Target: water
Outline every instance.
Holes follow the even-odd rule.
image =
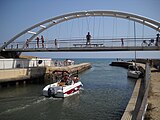
[[[80,94],[69,97],[64,99],[58,98],[46,98],[42,96],[42,90],[45,85],[43,84],[30,84],[23,86],[23,85],[16,87],[0,88],[0,120],[32,120],[120,120],[123,113],[132,93],[135,84],[134,80],[127,78],[127,70],[123,68],[110,66],[108,65],[114,60],[108,59],[77,59],[75,63],[89,62],[92,64],[92,68],[80,74],[81,81],[84,85],[82,90]]]

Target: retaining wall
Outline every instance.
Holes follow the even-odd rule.
[[[48,67],[50,66],[42,67],[38,67],[22,68],[10,69],[6,69],[0,70],[0,83],[15,81],[19,81],[21,80],[35,78],[44,77],[45,74],[45,76],[44,80],[46,80],[52,77],[50,77],[50,76],[53,71],[58,70],[65,70],[70,72],[71,73],[76,73],[78,69],[79,72],[81,72],[87,69],[91,68],[91,64],[87,63],[83,63],[81,64],[68,66],[62,67]]]
[[[122,120],[143,120],[144,118],[145,108],[147,103],[148,89],[150,78],[150,73],[151,69],[150,68],[149,63],[146,63],[146,66],[140,66],[145,69],[145,77],[141,79],[138,79],[136,83],[135,87],[129,102],[123,115],[121,119]]]
[[[30,68],[24,68],[8,69],[0,70],[0,83],[7,82],[22,80],[27,79],[36,78],[44,76],[44,74],[46,70],[46,68],[44,67],[34,67]]]

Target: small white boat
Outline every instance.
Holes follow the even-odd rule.
[[[68,71],[66,76],[66,74],[64,74],[64,70],[62,73],[62,79],[55,83],[47,85],[48,86],[44,87],[43,91],[43,95],[47,97],[53,97],[64,98],[72,95],[77,94],[80,92],[80,88],[84,85],[79,80],[78,76],[74,77],[70,77],[72,76],[68,75]]]
[[[134,65],[129,65],[128,68],[127,76],[133,78],[138,79],[141,75],[142,74],[140,70],[138,70],[138,68]]]

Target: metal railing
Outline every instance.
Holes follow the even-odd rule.
[[[43,44],[40,40],[38,43],[35,39],[35,41],[28,42],[28,43],[23,41],[21,42],[13,42],[6,47],[6,49],[12,49],[25,48],[23,49],[32,48],[55,48],[72,47],[76,47],[75,44],[86,44],[86,39],[57,39],[56,41],[54,40],[46,40]],[[102,44],[102,46],[107,47],[118,47],[122,46],[123,47],[138,46],[147,47],[151,46],[155,46],[155,38],[136,38],[136,41],[135,40],[134,38],[125,38],[124,37],[122,41],[121,39],[123,38],[113,38],[103,39],[98,38],[96,39],[91,39],[91,44]],[[136,42],[136,44],[134,43]]]
[[[151,71],[149,63],[146,63],[145,71],[146,69],[145,73],[144,84],[144,94],[141,104],[139,111],[137,115],[137,116],[136,120],[143,120],[144,118],[145,113],[147,108],[148,103],[147,102],[149,89],[151,77]]]

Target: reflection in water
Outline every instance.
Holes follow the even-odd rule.
[[[90,120],[116,120],[120,119],[127,104],[131,95],[135,82],[134,80],[127,78],[127,70],[119,67],[115,67],[109,66],[110,60],[106,60],[102,59],[94,60],[90,59],[86,60],[75,60],[78,62],[91,62],[93,67],[80,75],[81,80],[84,86],[80,93],[80,94],[75,95],[64,99],[60,98],[45,98],[42,94],[42,90],[45,85],[41,84],[37,85],[37,84],[28,85],[24,86],[4,88],[0,89],[0,119],[5,120],[11,120],[9,119],[16,120],[36,120],[34,119],[42,120],[46,119],[47,120],[74,120],[72,119],[81,120],[85,119]]]

